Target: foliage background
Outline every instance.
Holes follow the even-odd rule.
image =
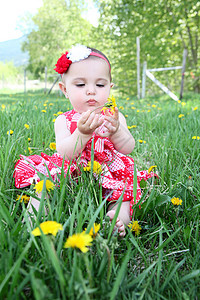
[[[61,53],[70,48],[73,44],[80,43],[85,44],[103,51],[109,58],[112,64],[112,69],[115,86],[121,95],[137,95],[136,69],[136,37],[140,37],[141,57],[141,70],[144,60],[149,68],[174,66],[178,66],[182,65],[183,50],[186,48],[188,52],[187,63],[185,75],[185,90],[200,92],[199,75],[200,75],[199,62],[199,19],[200,3],[196,0],[181,1],[177,0],[166,1],[162,0],[143,1],[113,0],[97,0],[95,1],[100,13],[99,24],[97,28],[93,26],[81,16],[86,7],[84,1],[78,2],[74,0],[68,1],[61,0],[57,1],[53,0],[49,1],[44,0],[43,5],[32,19],[32,28],[24,45],[23,49],[28,51],[30,58],[28,68],[34,73],[36,77],[40,76],[44,71],[45,66],[53,72],[54,65]],[[181,78],[181,71],[169,71],[167,72],[158,72],[155,76],[164,84],[174,91],[179,93]],[[152,93],[159,93],[159,89],[148,81],[148,87]]]

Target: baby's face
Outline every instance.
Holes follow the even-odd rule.
[[[110,77],[109,68],[107,62],[100,58],[92,57],[88,58],[79,62],[72,63],[69,69],[65,75],[63,79],[66,90],[66,97],[68,97],[73,107],[77,112],[82,113],[88,110],[92,110],[99,106],[101,106],[106,103],[110,93],[110,88],[112,87],[112,83],[110,81]]]

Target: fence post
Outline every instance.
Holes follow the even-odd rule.
[[[47,89],[47,67],[45,65],[45,84],[44,93],[46,93]]]
[[[53,88],[56,83],[61,77],[61,75],[58,75],[54,82],[53,83],[53,84],[48,92],[48,96],[50,94]]]
[[[26,93],[26,69],[24,69],[24,93]]]
[[[147,64],[146,60],[143,64],[143,68],[142,81],[142,98],[146,97],[145,96],[146,84],[146,74]]]
[[[136,38],[137,50],[137,96],[139,100],[140,98],[140,38],[138,37]]]
[[[183,54],[182,70],[182,76],[181,83],[180,98],[181,100],[183,97],[183,93],[184,79],[186,64],[187,50],[188,49],[184,49]]]

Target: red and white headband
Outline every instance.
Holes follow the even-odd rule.
[[[61,75],[63,74],[67,71],[70,65],[74,62],[78,62],[87,58],[90,56],[95,56],[103,59],[108,63],[109,69],[110,71],[111,69],[110,64],[106,58],[102,55],[99,53],[94,52],[89,48],[83,45],[75,45],[77,46],[73,46],[71,50],[69,52],[65,52],[58,60],[55,66],[57,67],[53,69]]]

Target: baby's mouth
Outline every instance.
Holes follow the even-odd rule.
[[[92,106],[96,104],[98,102],[94,99],[89,99],[87,102],[88,104]]]

